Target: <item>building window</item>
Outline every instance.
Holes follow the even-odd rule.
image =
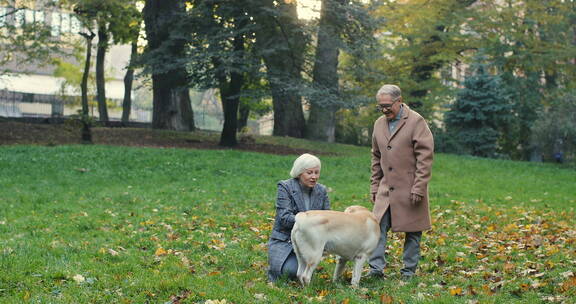
[[[45,13],[42,11],[35,11],[35,22],[39,22],[43,24],[45,24]]]
[[[26,24],[30,24],[34,23],[34,11],[32,10],[26,9],[24,10],[25,22]]]
[[[14,25],[18,27],[20,27],[24,25],[25,19],[25,11],[23,10],[18,10],[14,15],[14,21],[15,19]]]
[[[0,27],[4,27],[6,24],[6,19],[7,9],[3,7],[0,7]]]
[[[61,31],[64,33],[69,33],[70,31],[70,15],[66,13],[62,13],[61,16]]]
[[[80,32],[81,28],[82,28],[81,25],[80,21],[75,17],[73,16],[69,19],[71,19],[71,31],[72,33],[76,33]]]
[[[60,31],[61,21],[60,14],[57,12],[52,12],[51,17],[51,32],[52,36],[58,36],[60,35]]]

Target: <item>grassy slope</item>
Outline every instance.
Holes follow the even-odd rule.
[[[202,302],[208,299],[224,299],[236,303],[251,303],[264,296],[263,302],[311,301],[378,301],[384,295],[404,302],[445,303],[475,299],[490,303],[517,301],[538,303],[543,297],[558,296],[560,300],[576,295],[567,270],[575,269],[574,212],[576,172],[547,165],[436,155],[431,189],[434,229],[425,235],[420,279],[403,285],[396,276],[400,266],[401,242],[396,234],[391,241],[390,274],[388,280],[361,282],[362,290],[351,290],[345,281],[333,285],[328,281],[334,266],[330,258],[323,262],[314,277],[312,286],[304,289],[285,282],[276,287],[265,283],[266,243],[274,212],[275,182],[286,177],[295,156],[278,156],[229,150],[207,151],[199,150],[71,146],[45,147],[13,146],[0,149],[0,302],[18,303],[22,300],[73,303],[98,302],[163,303],[180,294],[184,303]],[[329,145],[289,139],[290,146],[343,153],[338,156],[324,156],[321,182],[333,189],[330,196],[334,210],[342,210],[353,203],[368,206],[369,149],[350,146]],[[258,138],[262,142],[281,141],[286,144],[288,139]],[[85,282],[74,281],[75,275],[81,275]]]

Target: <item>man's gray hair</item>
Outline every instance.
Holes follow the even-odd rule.
[[[398,100],[401,96],[401,90],[398,86],[389,84],[386,84],[381,87],[378,91],[376,95],[376,99],[377,98],[382,95],[390,95],[393,101],[394,101]]]
[[[293,178],[297,178],[298,177],[307,169],[313,168],[316,167],[321,167],[321,162],[316,156],[306,153],[300,156],[295,160],[292,168],[290,172],[290,176]]]

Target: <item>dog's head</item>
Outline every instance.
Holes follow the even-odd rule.
[[[356,205],[355,205],[347,207],[344,211],[346,213],[350,213],[365,212],[369,212],[371,211],[362,206]]]

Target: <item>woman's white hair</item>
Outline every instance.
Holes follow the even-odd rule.
[[[307,169],[313,168],[316,167],[321,167],[321,163],[319,159],[316,156],[306,153],[300,156],[295,160],[292,168],[290,172],[290,176],[293,178],[297,178],[298,177]]]

